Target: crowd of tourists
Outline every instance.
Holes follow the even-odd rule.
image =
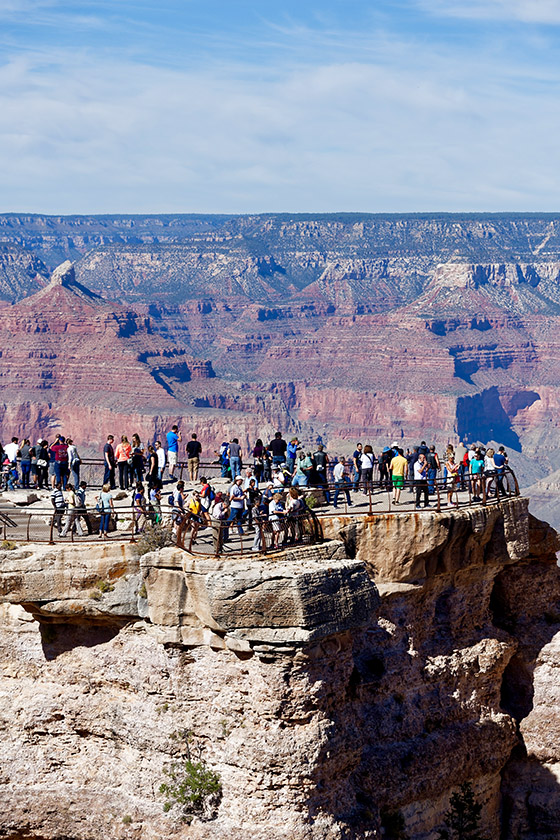
[[[304,449],[296,435],[287,441],[279,431],[266,445],[260,437],[248,453],[244,453],[237,437],[223,442],[212,454],[222,477],[229,482],[227,490],[215,492],[206,476],[199,477],[202,449],[196,433],[191,434],[183,449],[181,432],[175,424],[163,439],[144,446],[136,433],[129,438],[123,434],[117,444],[113,434],[108,435],[103,450],[103,486],[96,500],[99,538],[106,538],[115,509],[112,490],[132,490],[131,501],[136,531],[142,531],[148,521],[161,523],[163,487],[166,481],[174,484],[180,454],[184,453],[191,488],[187,492],[184,481],[179,480],[166,500],[172,511],[172,520],[175,525],[186,518],[200,526],[219,524],[217,541],[227,541],[229,525],[235,525],[241,535],[244,527],[255,530],[255,550],[260,549],[258,523],[269,522],[273,533],[273,543],[278,540],[282,522],[293,521],[306,510],[305,497],[300,488],[314,487],[322,490],[328,505],[337,508],[342,493],[347,505],[352,505],[351,492],[369,494],[377,487],[391,492],[393,505],[401,504],[405,486],[414,494],[416,508],[428,507],[438,481],[443,494],[440,504],[457,504],[456,490],[470,490],[473,501],[480,501],[486,482],[493,477],[496,494],[505,493],[503,482],[508,460],[504,447],[493,448],[461,443],[455,448],[449,444],[443,456],[424,441],[406,450],[396,441],[375,453],[371,445],[358,443],[351,458],[330,456],[321,442],[312,449]],[[84,533],[82,522],[92,534],[92,523],[86,509],[86,482],[80,480],[81,457],[71,438],[56,433],[52,444],[43,439],[32,445],[29,439],[20,440],[16,437],[0,448],[3,486],[8,489],[25,488],[50,489],[57,531],[62,538],[73,529],[79,536]]]

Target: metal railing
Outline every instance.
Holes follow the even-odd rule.
[[[351,481],[299,488],[303,496],[308,498],[310,507],[293,516],[284,514],[277,521],[259,520],[255,512],[245,511],[240,534],[238,523],[219,523],[207,514],[196,517],[188,513],[176,513],[167,503],[163,503],[161,516],[147,509],[145,515],[130,505],[120,506],[110,515],[107,539],[134,542],[145,523],[161,518],[164,523],[173,523],[175,541],[178,546],[194,554],[230,554],[251,552],[269,553],[291,545],[316,543],[322,540],[321,518],[342,515],[384,515],[415,510],[418,490],[423,503],[427,487],[429,503],[433,510],[440,511],[446,507],[465,508],[475,505],[486,506],[521,494],[514,472],[508,467],[501,476],[496,472],[484,473],[479,477],[465,475],[463,486],[460,477],[435,478],[432,482],[405,481],[398,507],[393,503],[393,489],[390,484],[359,486],[357,494],[352,492],[354,485]],[[94,508],[53,511],[53,507],[29,508],[3,505],[0,509],[0,534],[4,540],[19,542],[57,543],[97,541],[101,513]],[[325,509],[325,499],[320,497],[326,490],[332,499],[338,488],[340,506],[334,511],[331,506]],[[319,496],[318,504],[323,510],[312,510],[310,496]],[[80,536],[76,522],[80,524],[84,532]],[[247,534],[246,527],[253,529]]]
[[[239,523],[235,520],[231,522],[193,516],[187,513],[177,518],[177,545],[192,554],[223,556],[253,552],[265,554],[296,546],[317,544],[323,541],[322,529],[318,518],[310,509],[304,509],[293,514],[287,513],[276,519],[253,519],[252,525],[247,522]]]

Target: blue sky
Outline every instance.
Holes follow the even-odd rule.
[[[403,0],[372,2],[328,0],[205,0],[105,0],[77,3],[54,0],[0,0],[0,151],[2,166],[0,211],[66,213],[168,212],[491,211],[560,211],[560,0]]]

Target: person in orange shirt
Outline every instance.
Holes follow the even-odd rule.
[[[115,451],[115,455],[119,470],[119,485],[120,489],[127,490],[129,487],[129,459],[131,459],[132,447],[126,435],[122,435],[121,440]]]

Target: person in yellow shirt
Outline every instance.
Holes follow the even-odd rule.
[[[404,481],[408,463],[403,454],[403,450],[399,448],[397,450],[397,455],[393,457],[390,463],[390,469],[392,477],[393,493],[393,504],[399,504],[402,490],[404,486]]]

